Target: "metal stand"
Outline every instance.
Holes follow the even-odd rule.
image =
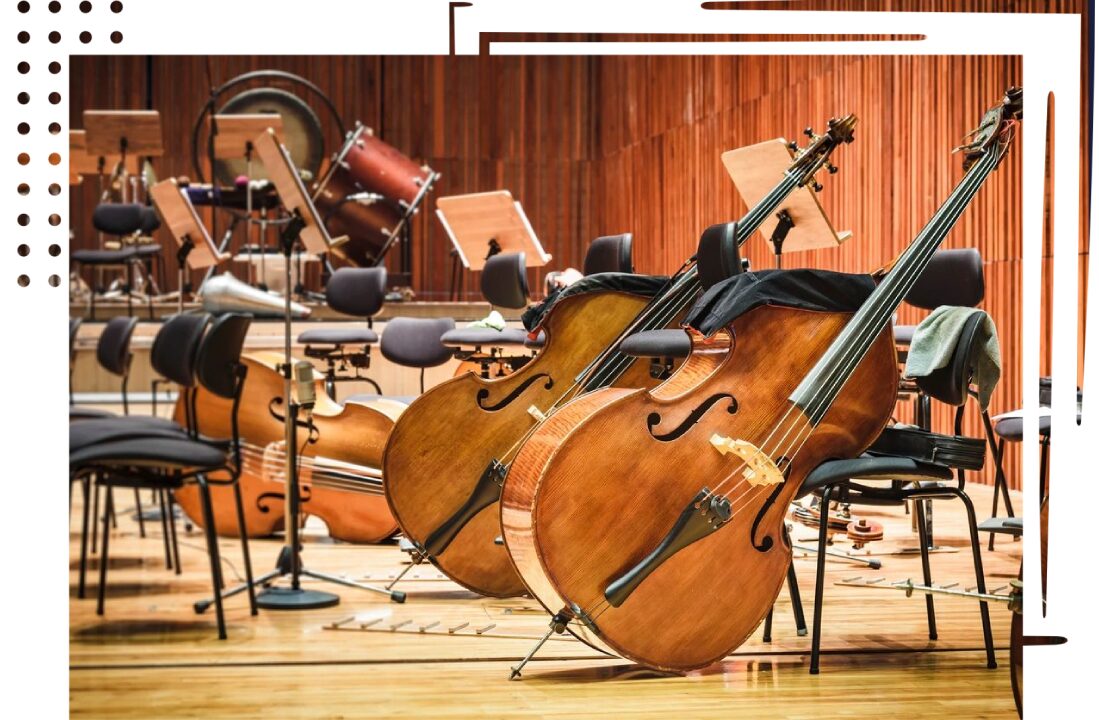
[[[306,220],[296,211],[280,234],[280,248],[285,258],[286,302],[284,325],[285,357],[281,369],[284,375],[287,411],[285,416],[286,462],[286,543],[279,556],[275,569],[252,581],[256,585],[266,585],[277,578],[290,576],[290,587],[267,587],[255,597],[257,606],[264,609],[293,610],[313,609],[335,606],[340,602],[339,596],[328,592],[301,588],[301,576],[386,595],[394,602],[403,603],[406,598],[405,593],[359,583],[305,568],[301,562],[300,523],[300,497],[297,455],[297,436],[298,416],[301,406],[296,402],[292,393],[291,328],[291,256]],[[249,588],[247,582],[223,593],[222,598],[230,597]],[[207,600],[195,604],[196,612],[202,613],[212,601]]]
[[[772,234],[771,241],[773,246],[776,259],[776,267],[782,269],[782,246],[790,230],[794,227],[794,223],[788,211],[784,209],[776,214],[778,222]]]

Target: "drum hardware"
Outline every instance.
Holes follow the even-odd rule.
[[[519,632],[501,631],[497,622],[491,622],[481,625],[468,621],[455,622],[432,618],[418,623],[415,618],[397,619],[390,622],[387,615],[366,615],[364,616],[349,616],[323,625],[321,629],[348,632],[371,632],[410,635],[428,635],[444,637],[488,638],[530,640],[540,640],[535,650],[540,649],[548,639],[572,642],[573,638],[567,634],[555,637],[544,637]],[[526,659],[530,660],[531,652]]]
[[[346,135],[345,141],[338,152],[331,157],[330,165],[322,179],[316,186],[311,199],[315,203],[327,186],[338,168],[349,169],[345,159],[360,136],[369,129],[360,122],[356,121],[354,130]]]

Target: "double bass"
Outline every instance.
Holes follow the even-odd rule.
[[[397,526],[385,500],[380,467],[383,446],[403,406],[393,401],[377,400],[368,405],[351,403],[340,406],[325,395],[319,379],[311,424],[300,427],[300,496],[303,517],[311,514],[325,521],[331,537],[351,543],[377,543],[395,534]],[[285,516],[285,470],[284,379],[277,369],[284,359],[281,353],[263,352],[242,355],[247,372],[237,418],[243,454],[240,481],[248,537],[265,537],[283,528]],[[230,402],[199,387],[195,392],[192,413],[200,433],[212,437],[231,437],[232,431],[228,424]],[[229,536],[240,536],[231,487],[213,485],[210,490],[217,533]],[[176,500],[192,522],[202,525],[201,501],[196,488],[188,485],[175,491]],[[188,413],[181,396],[175,410],[176,420],[184,424]]]
[[[552,615],[551,631],[569,630],[593,646],[660,670],[683,671],[708,666],[739,646],[762,621],[782,586],[792,555],[782,533],[785,512],[807,474],[824,460],[858,456],[886,426],[896,401],[899,380],[890,317],[980,187],[1005,156],[1021,114],[1021,90],[1012,89],[983,118],[972,142],[964,147],[966,171],[960,183],[855,313],[827,312],[761,303],[709,330],[710,338],[691,328],[692,354],[676,373],[656,390],[600,389],[567,403],[531,434],[512,463],[500,502],[505,543],[528,589]],[[694,310],[687,317],[688,327],[699,323]]]
[[[652,299],[619,290],[561,295],[539,324],[547,338],[544,347],[534,359],[508,376],[488,380],[470,372],[441,383],[415,400],[400,417],[386,445],[383,462],[386,496],[405,536],[416,545],[417,561],[429,560],[456,582],[480,594],[501,597],[520,595],[525,589],[504,547],[496,542],[501,533],[498,500],[510,466],[525,437],[565,402],[591,390],[612,386],[637,388],[655,384],[645,365],[616,350],[621,339],[635,332],[675,325],[698,294],[700,283],[694,262],[689,260],[684,270],[672,277]],[[840,144],[853,141],[854,116],[829,121],[829,130],[799,152],[780,181],[737,225],[736,243],[743,244],[794,190],[810,181]]]

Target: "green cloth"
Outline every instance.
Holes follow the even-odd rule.
[[[486,318],[468,323],[466,327],[473,328],[489,328],[502,331],[506,328],[506,322],[500,313],[493,309]]]
[[[975,340],[974,369],[973,383],[977,386],[980,405],[983,411],[987,409],[993,391],[998,383],[1001,373],[1001,357],[996,328],[992,320],[984,311],[969,307],[940,306],[924,319],[915,330],[908,353],[905,374],[909,378],[925,377],[948,365],[952,358],[961,332],[966,323],[973,315],[978,314],[983,318],[978,328]]]

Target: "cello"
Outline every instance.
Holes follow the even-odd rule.
[[[314,515],[325,521],[331,537],[351,543],[377,543],[393,535],[398,528],[384,498],[380,465],[382,448],[403,405],[389,400],[375,400],[368,405],[351,403],[340,406],[323,393],[323,380],[317,379],[317,399],[311,425],[303,425],[298,439],[307,438],[299,455],[302,515]],[[284,379],[277,369],[284,357],[279,353],[263,352],[242,355],[248,373],[241,398],[238,421],[242,447],[242,472],[239,480],[249,537],[265,537],[282,528],[285,516],[285,470]],[[199,387],[195,393],[191,416],[197,418],[198,432],[211,437],[229,437],[232,431],[224,422],[230,417],[225,400]],[[231,488],[214,486],[210,488],[215,525],[219,534],[238,537],[239,531]],[[176,500],[192,522],[202,525],[201,503],[196,489],[189,486],[174,491]],[[176,420],[184,425],[188,412],[181,394],[175,409]]]
[[[588,391],[607,386],[644,387],[654,383],[645,365],[616,350],[620,341],[631,333],[674,325],[697,295],[701,283],[693,259],[651,299],[618,290],[562,295],[539,323],[547,338],[537,357],[506,377],[486,379],[470,372],[446,381],[420,396],[403,412],[387,442],[383,462],[386,496],[404,534],[416,546],[415,562],[429,560],[454,581],[480,594],[501,597],[520,595],[525,589],[503,546],[495,542],[501,532],[497,503],[508,469],[524,438],[565,402]],[[830,120],[828,130],[799,152],[780,181],[737,225],[736,243],[741,246],[793,191],[809,182],[840,144],[852,142],[855,117]]]
[[[866,297],[856,312],[824,312],[763,302],[708,327],[710,338],[691,328],[692,355],[668,381],[652,391],[609,388],[586,394],[565,405],[532,433],[512,463],[500,502],[505,543],[529,591],[553,615],[548,634],[568,630],[592,646],[663,671],[684,671],[710,665],[740,645],[762,621],[784,582],[792,554],[782,532],[785,512],[807,474],[824,460],[858,456],[887,425],[897,397],[898,371],[890,320],[893,312],[988,176],[1005,157],[1021,114],[1021,90],[1013,89],[984,116],[972,142],[964,147],[966,172],[956,188],[877,286],[865,279]],[[688,327],[698,324],[698,306],[687,317]],[[707,292],[721,291],[734,277]]]

